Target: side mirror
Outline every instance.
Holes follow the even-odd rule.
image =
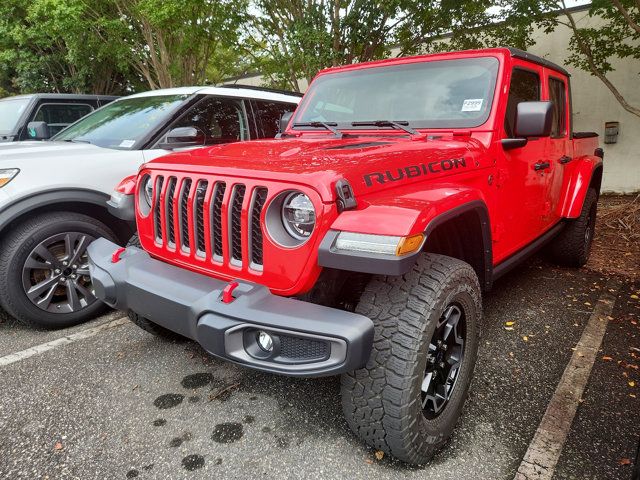
[[[522,138],[541,137],[547,137],[551,134],[553,114],[553,107],[552,102],[534,101],[536,102],[522,102],[517,105],[516,121],[515,128],[515,135]]]
[[[160,148],[170,150],[179,148],[183,148],[195,146],[203,146],[205,143],[205,134],[195,127],[179,127],[171,130],[166,134],[165,141],[158,145]]]
[[[42,121],[35,121],[33,122],[29,122],[27,126],[27,134],[30,139],[37,140],[46,140],[51,138],[50,130],[48,124]]]
[[[280,133],[281,133],[285,132],[292,117],[294,112],[285,112],[281,117],[279,127]]]
[[[520,102],[517,106],[515,126],[515,135],[517,138],[502,139],[503,148],[507,150],[525,146],[530,138],[548,137],[551,133],[553,117],[553,106],[552,102],[546,101],[533,101],[529,102]]]

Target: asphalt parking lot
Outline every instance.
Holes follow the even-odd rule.
[[[513,479],[600,296],[614,285],[616,298],[603,341],[553,476],[560,479],[630,479],[640,428],[640,371],[640,283],[590,272],[558,269],[537,257],[498,282],[494,291],[485,297],[485,317],[475,378],[462,418],[449,445],[424,467],[410,467],[384,457],[380,459],[352,435],[341,415],[338,378],[299,380],[254,372],[210,358],[192,342],[164,343],[125,321],[90,336],[0,367],[0,479],[199,478],[348,478]],[[114,321],[122,316],[113,312],[90,323],[64,331],[46,332],[29,330],[5,318],[0,325],[0,357]]]

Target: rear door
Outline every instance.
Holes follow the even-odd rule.
[[[570,116],[569,105],[569,88],[565,78],[552,70],[546,69],[546,99],[553,103],[553,119],[551,136],[548,140],[546,159],[549,164],[549,168],[546,173],[546,201],[542,219],[544,229],[549,228],[559,221],[560,201],[565,171],[572,159],[572,147],[569,135]]]

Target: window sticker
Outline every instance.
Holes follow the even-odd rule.
[[[461,111],[465,112],[480,111],[482,107],[483,101],[483,99],[465,99],[463,103]]]
[[[119,147],[124,148],[130,148],[135,144],[135,140],[124,140],[120,143]]]

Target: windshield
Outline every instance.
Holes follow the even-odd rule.
[[[72,125],[53,138],[56,141],[86,142],[105,148],[122,149],[129,150],[138,147],[140,141],[145,139],[150,133],[163,123],[164,119],[179,107],[189,95],[165,95],[161,96],[149,96],[129,98],[116,101],[98,110]]]
[[[330,122],[338,128],[354,128],[352,122],[395,121],[416,128],[467,128],[479,126],[487,120],[491,107],[499,63],[495,57],[479,57],[467,59],[428,61],[400,65],[386,66],[326,74],[314,81],[299,108],[293,123]],[[356,128],[376,128],[362,125]],[[302,126],[294,128],[309,129]]]
[[[31,100],[30,98],[18,98],[16,99],[8,99],[0,101],[0,132],[9,133],[15,130],[17,122]]]

